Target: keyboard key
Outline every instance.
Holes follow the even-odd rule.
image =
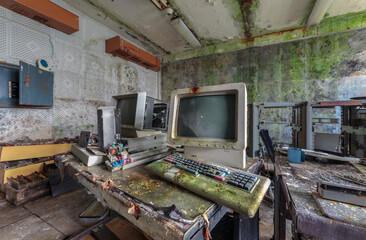
[[[214,179],[218,180],[222,182],[225,182],[225,178],[218,175],[216,175],[215,174]]]

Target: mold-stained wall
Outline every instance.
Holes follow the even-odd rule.
[[[52,0],[56,3],[79,16],[80,31],[70,35],[65,34],[8,10],[0,6],[0,59],[4,59],[9,63],[17,64],[23,61],[34,65],[37,59],[43,58],[47,60],[54,75],[54,106],[50,109],[26,109],[0,108],[0,142],[5,142],[29,138],[34,139],[44,139],[66,137],[74,137],[80,134],[81,130],[97,131],[97,117],[96,113],[99,106],[113,105],[112,95],[141,91],[146,91],[148,96],[159,98],[160,94],[160,74],[144,68],[135,64],[105,53],[105,40],[118,34],[72,8],[60,0]]]
[[[343,33],[283,43],[261,47],[249,48],[242,50],[173,62],[164,64],[162,68],[162,98],[168,101],[172,89],[238,82],[243,82],[247,85],[248,97],[248,102],[290,102],[313,101],[347,99],[358,96],[366,96],[366,29]],[[261,121],[270,122],[267,126],[273,141],[277,143],[292,143],[291,129],[288,125],[291,121],[291,109],[263,110]],[[337,129],[332,128],[327,131],[336,133]],[[281,122],[281,124],[270,124],[272,122]],[[332,111],[329,116],[335,117]]]
[[[237,51],[194,58],[164,64],[162,68],[162,98],[168,101],[171,90],[180,88],[211,85],[235,82],[244,82],[248,88],[248,102],[290,102],[347,99],[358,96],[366,96],[366,28],[347,32],[266,46],[249,48]]]

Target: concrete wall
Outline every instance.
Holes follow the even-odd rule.
[[[162,70],[162,96],[164,100],[168,99],[172,89],[188,87],[211,85],[235,82],[244,82],[247,86],[249,102],[294,102],[307,100],[311,101],[345,99],[356,96],[366,96],[366,28],[343,33],[265,46],[245,49],[237,51],[178,61],[164,64]]]
[[[80,134],[81,130],[97,131],[96,124],[97,124],[96,109],[100,106],[111,105],[113,95],[139,91],[146,91],[150,97],[160,97],[160,74],[149,70],[132,63],[105,53],[105,40],[118,34],[72,8],[60,0],[53,0],[58,4],[79,16],[80,26],[80,31],[71,35],[65,34],[17,14],[4,8],[0,7],[0,59],[4,59],[9,63],[17,64],[21,61],[35,64],[36,60],[42,58],[46,59],[55,75],[54,84],[54,107],[48,110],[26,109],[12,109],[0,108],[0,142],[5,142],[28,138],[33,139],[42,139],[66,137],[73,137]]]

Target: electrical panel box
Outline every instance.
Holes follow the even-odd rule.
[[[19,66],[4,63],[0,63],[0,107],[16,107],[19,103]]]
[[[46,71],[21,61],[19,66],[10,64],[2,63],[0,65],[0,107],[26,107],[45,108],[49,108],[53,106],[53,90],[54,76],[53,72]]]

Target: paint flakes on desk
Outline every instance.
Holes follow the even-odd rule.
[[[132,182],[128,184],[126,190],[130,193],[134,195],[139,196],[150,193],[154,191],[156,191],[156,189],[162,186],[162,183],[163,182],[152,179],[142,179],[135,181],[130,181]]]
[[[114,186],[114,182],[112,180],[108,179],[108,180],[104,182],[101,184],[101,188],[102,190],[106,190],[110,191]]]

